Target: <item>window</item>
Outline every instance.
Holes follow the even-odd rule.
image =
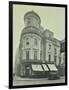
[[[49,49],[51,49],[51,45],[49,43]]]
[[[51,55],[49,55],[49,62],[51,62]]]
[[[37,45],[37,39],[34,39],[34,44]]]
[[[40,51],[40,59],[42,59],[42,51]]]
[[[51,37],[51,34],[49,32],[49,37]]]
[[[26,38],[27,41],[29,38]]]
[[[26,59],[29,60],[29,51],[26,51]]]
[[[26,38],[26,45],[29,45],[29,38]]]
[[[57,51],[55,47],[54,52],[56,55],[57,53]]]
[[[26,42],[26,45],[29,45],[29,42]]]
[[[37,51],[34,51],[34,60],[37,60]]]
[[[56,65],[57,56],[54,56],[54,61]]]

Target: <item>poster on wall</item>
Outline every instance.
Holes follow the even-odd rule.
[[[9,88],[20,88],[35,87],[50,86],[67,85],[67,5],[65,4],[58,4],[42,3],[24,2],[13,1],[9,1]]]

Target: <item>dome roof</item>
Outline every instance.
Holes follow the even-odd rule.
[[[29,27],[25,27],[23,30],[21,35],[27,34],[31,33],[36,34],[40,36],[42,36],[42,35],[41,31],[37,28],[33,26],[27,26]]]
[[[33,16],[34,17],[41,22],[41,20],[38,14],[32,10],[32,11],[27,12],[24,16],[24,21],[27,17],[31,16],[29,17]]]

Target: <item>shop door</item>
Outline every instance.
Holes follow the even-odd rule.
[[[27,76],[31,75],[29,74],[30,68],[29,66],[26,66],[26,67],[25,71],[26,69],[25,74]]]

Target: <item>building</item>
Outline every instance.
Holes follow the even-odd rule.
[[[37,14],[33,11],[29,11],[31,12],[26,13],[24,17],[24,20],[25,26],[21,33],[20,43],[19,46],[18,51],[16,57],[16,63],[15,72],[17,75],[24,76],[26,75],[27,76],[31,74],[33,75],[32,70],[32,69],[36,71],[38,70],[39,72],[42,71],[43,73],[43,69],[44,67],[47,71],[45,64],[45,63],[48,64],[52,64],[53,62],[54,66],[54,67],[59,65],[60,63],[60,41],[55,38],[54,37],[54,33],[47,29],[45,31],[41,25],[41,20],[38,14]],[[43,68],[42,66],[43,64]]]
[[[61,57],[60,66],[60,70],[59,68],[60,72],[60,75],[65,75],[65,40],[62,40],[61,43]]]
[[[65,66],[65,40],[62,40],[61,43],[61,65]]]

